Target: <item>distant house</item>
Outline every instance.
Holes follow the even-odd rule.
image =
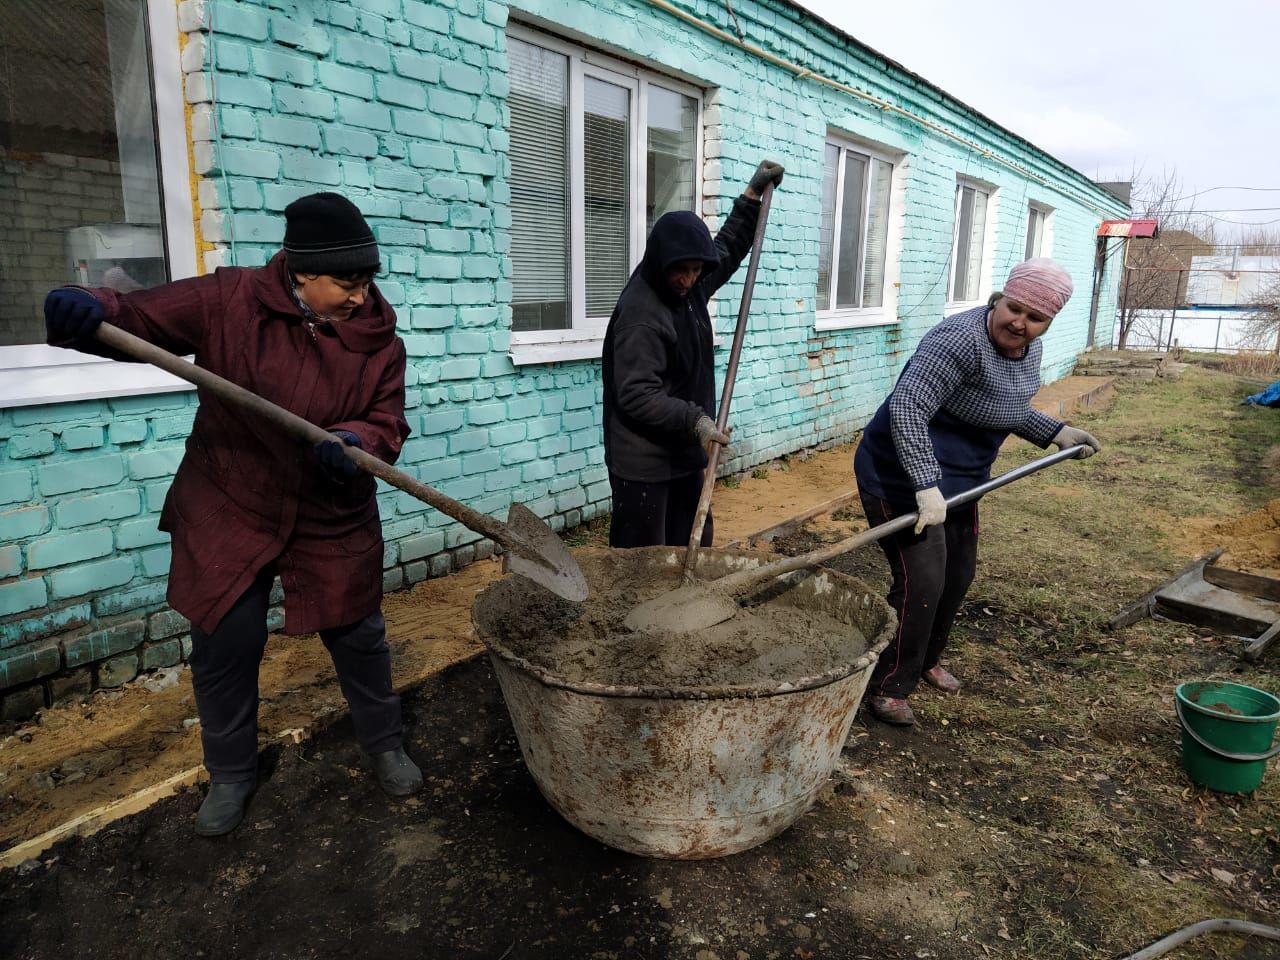
[[[1183,293],[1176,303],[1164,308],[1143,311],[1128,342],[1131,347],[1147,347],[1177,344],[1186,349],[1217,352],[1234,352],[1248,347],[1248,320],[1255,311],[1254,303],[1263,290],[1274,286],[1280,276],[1280,256],[1248,256],[1219,253],[1189,257],[1185,270],[1179,271]]]
[[[284,206],[306,192],[341,189],[364,210],[378,235],[385,269],[377,284],[397,310],[408,355],[410,437],[400,466],[482,511],[498,513],[518,499],[561,528],[610,509],[600,427],[601,339],[614,300],[642,253],[648,228],[663,211],[692,209],[717,228],[761,157],[778,158],[788,169],[770,221],[735,397],[735,471],[807,447],[843,442],[868,421],[922,335],[945,315],[983,302],[1025,256],[1052,255],[1073,273],[1077,293],[1045,339],[1044,378],[1066,374],[1088,338],[1095,233],[1101,221],[1127,216],[1127,203],[959,100],[786,0],[740,0],[731,6],[682,0],[369,0],[282,4],[276,0],[80,0],[72,4],[10,0],[0,35],[0,716],[20,717],[52,697],[179,661],[186,648],[186,624],[163,603],[170,548],[155,524],[193,419],[195,392],[157,371],[44,347],[40,304],[47,288],[70,282],[132,289],[229,265],[260,266],[281,242]],[[382,491],[388,590],[445,573],[492,551],[492,545],[404,494]],[[728,332],[741,291],[740,279],[716,298],[717,331]],[[1113,317],[1118,270],[1100,287],[1101,318]]]

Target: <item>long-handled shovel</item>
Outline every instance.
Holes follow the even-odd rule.
[[[746,276],[717,418],[717,429],[723,433],[727,426],[729,411],[761,253],[764,232],[774,191],[774,185],[771,181],[764,188]],[[704,473],[704,480],[683,565],[683,575],[686,582],[693,583],[698,550],[708,514],[716,477],[716,471],[723,446],[713,440],[708,453],[708,463]]]
[[[360,449],[348,446],[344,452],[363,470],[391,484],[504,547],[505,569],[528,578],[570,601],[583,601],[590,592],[584,575],[564,545],[544,521],[522,504],[513,502],[505,524],[455,500]],[[161,368],[259,416],[288,433],[312,444],[336,439],[329,432],[243,388],[108,323],[102,323],[96,335],[99,341],[115,350]]]
[[[637,605],[624,618],[625,627],[634,630],[690,633],[716,625],[733,617],[740,608],[738,600],[776,577],[796,570],[814,567],[844,553],[873,542],[914,525],[919,516],[912,512],[831,545],[794,557],[782,559],[757,568],[739,571],[712,581],[683,586]],[[972,501],[991,491],[1063,460],[1075,458],[1084,447],[1078,444],[1056,452],[1009,471],[978,486],[945,500],[949,509]]]

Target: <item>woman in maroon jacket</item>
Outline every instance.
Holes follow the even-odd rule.
[[[359,740],[384,791],[404,797],[422,788],[421,772],[403,750],[400,702],[393,685],[381,605],[383,542],[373,480],[346,457],[344,443],[394,463],[410,430],[404,416],[405,347],[395,332],[395,313],[371,281],[380,264],[375,237],[357,207],[339,194],[321,193],[299,199],[287,207],[283,250],[262,268],[220,268],[213,274],[124,295],[110,289],[59,288],[47,295],[45,311],[49,343],[111,356],[93,337],[104,319],[176,354],[195,354],[196,363],[327,429],[335,440],[301,450],[275,429],[204,391],[180,467],[165,502],[159,526],[173,536],[168,602],[191,621],[193,681],[211,787],[196,817],[197,834],[223,835],[238,826],[257,781],[257,675],[267,636],[269,596],[276,574],[283,584],[286,634],[319,633],[334,662]]]

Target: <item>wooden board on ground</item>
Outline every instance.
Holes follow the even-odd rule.
[[[837,496],[771,526],[725,544],[725,548],[750,547],[771,542],[778,537],[787,535],[796,531],[809,521],[845,508],[858,501],[858,493],[856,489]]]
[[[1225,549],[1219,548],[1195,561],[1172,578],[1159,585],[1115,616],[1108,624],[1108,629],[1113,631],[1137,622],[1153,615],[1156,595],[1174,584],[1191,577],[1199,577],[1202,569],[1222,555]]]
[[[1157,592],[1154,599],[1154,611],[1174,619],[1188,621],[1239,635],[1252,636],[1267,630],[1280,616],[1280,603],[1249,597],[1209,582],[1204,575],[1204,568],[1197,568],[1187,573],[1173,583]]]

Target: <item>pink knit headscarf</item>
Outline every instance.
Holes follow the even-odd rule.
[[[1003,289],[1004,295],[1051,319],[1059,312],[1073,293],[1073,282],[1065,269],[1049,258],[1034,258],[1018,264],[1010,273]]]

